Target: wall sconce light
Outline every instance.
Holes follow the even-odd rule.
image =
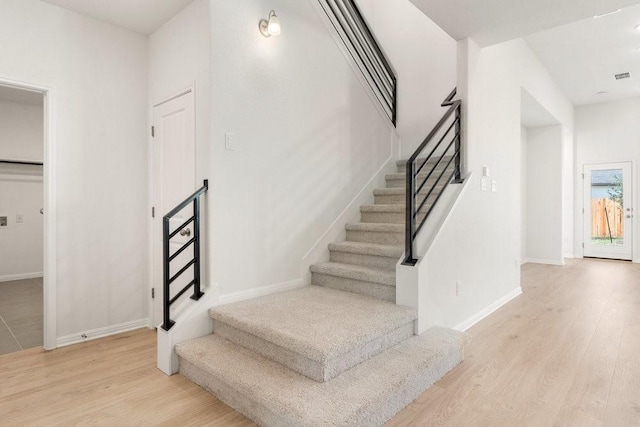
[[[266,37],[274,36],[281,34],[281,27],[278,18],[273,9],[269,13],[268,20],[264,19],[260,20],[259,24],[259,28],[262,35]]]

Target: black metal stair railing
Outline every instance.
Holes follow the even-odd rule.
[[[363,15],[354,0],[319,0],[320,4],[352,57],[368,83],[380,104],[395,127],[397,123],[397,76],[389,60],[373,34]]]
[[[441,105],[449,107],[442,118],[406,163],[406,218],[405,253],[406,257],[402,264],[414,266],[417,262],[415,247],[415,242],[418,234],[443,193],[445,187],[451,182],[462,182],[461,175],[461,100],[453,100],[457,92],[455,88]],[[427,152],[426,157],[420,157]]]
[[[208,180],[204,180],[204,185],[163,217],[163,323],[162,328],[167,331],[175,324],[170,315],[170,307],[185,293],[193,286],[193,293],[190,299],[197,300],[205,294],[201,291],[200,274],[201,259],[200,252],[201,233],[200,221],[201,197],[208,189]],[[171,263],[191,245],[193,249],[193,258],[189,261],[175,274],[171,276]],[[170,220],[190,204],[193,204],[193,215],[181,225],[174,230],[170,231]],[[178,234],[189,237],[186,227],[193,223],[193,236],[171,255],[170,250],[170,240]],[[193,280],[172,296],[171,285],[191,267],[193,267]]]

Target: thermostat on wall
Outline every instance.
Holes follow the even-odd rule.
[[[8,216],[4,215],[0,215],[0,229],[4,228],[8,228]]]

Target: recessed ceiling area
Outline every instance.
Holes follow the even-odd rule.
[[[622,10],[617,13],[597,18],[590,18],[528,36],[524,39],[569,99],[575,105],[584,105],[611,101],[640,96],[640,31],[635,28],[640,22],[640,4]],[[615,75],[629,72],[631,77],[617,80]]]
[[[19,89],[7,86],[0,85],[0,101],[11,102],[34,105],[38,105],[42,106],[44,99],[44,95],[41,93],[28,90]]]
[[[590,17],[639,4],[640,0],[448,0],[410,0],[422,11],[452,37],[457,40],[472,38],[479,46],[484,47],[511,40]]]
[[[73,11],[89,17],[113,24],[143,34],[151,34],[194,0],[41,0],[41,1]]]

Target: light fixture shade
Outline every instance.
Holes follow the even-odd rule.
[[[266,37],[270,37],[274,35],[281,35],[281,28],[280,23],[275,11],[271,10],[269,14],[268,22],[265,18],[259,21],[259,28],[262,35]]]
[[[280,35],[281,33],[281,28],[280,24],[279,19],[276,14],[272,11],[271,10],[270,14],[268,26],[268,31],[270,35]]]

